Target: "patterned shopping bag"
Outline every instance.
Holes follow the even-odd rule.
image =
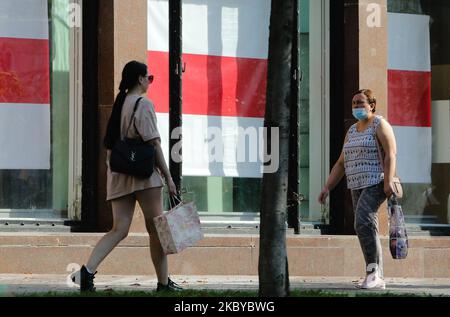
[[[188,247],[196,245],[197,242],[203,238],[203,234],[201,230],[199,217],[195,203],[193,202],[185,203],[181,202],[170,210],[162,215],[158,216],[153,219],[161,244],[165,254],[172,254],[180,252]]]
[[[389,230],[389,241],[390,251],[393,259],[406,259],[408,252],[408,237],[407,235],[403,212],[401,206],[395,197],[388,199]]]

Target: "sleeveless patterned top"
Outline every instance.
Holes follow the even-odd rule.
[[[369,126],[362,132],[357,131],[356,123],[351,126],[348,132],[347,142],[345,143],[343,148],[344,154],[344,164],[347,181],[347,188],[354,190],[372,186],[381,182],[383,178],[383,168],[380,163],[377,146],[376,131],[381,122],[382,117],[377,115]]]

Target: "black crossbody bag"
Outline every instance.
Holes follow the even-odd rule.
[[[147,178],[151,176],[154,170],[155,158],[155,150],[153,145],[144,142],[135,125],[134,119],[138,104],[142,97],[139,97],[135,104],[131,118],[131,120],[124,138],[117,141],[112,149],[110,159],[110,165],[111,171],[130,175],[141,178]],[[132,122],[140,139],[126,138]]]

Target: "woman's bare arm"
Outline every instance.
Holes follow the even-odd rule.
[[[175,184],[174,184],[169,170],[166,163],[161,146],[160,138],[156,138],[146,142],[154,146],[155,150],[155,163],[163,175],[169,187],[169,193],[173,195],[177,194],[177,190]]]
[[[318,199],[319,203],[324,204],[327,197],[328,197],[329,193],[341,180],[344,176],[345,175],[344,158],[344,154],[343,149],[337,161],[333,167],[328,178],[324,187],[319,195]],[[344,145],[347,142],[348,134],[347,134],[344,141]]]
[[[384,174],[384,191],[387,197],[390,197],[393,193],[393,185],[392,183],[396,168],[396,153],[397,153],[395,136],[393,130],[391,126],[387,121],[383,119],[380,124],[377,130],[376,134],[379,141],[384,151],[384,155],[385,155],[383,164]]]

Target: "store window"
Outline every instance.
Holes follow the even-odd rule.
[[[270,8],[270,0],[194,1],[183,1],[183,60],[186,64],[186,71],[183,75],[183,179],[182,187],[187,190],[185,198],[194,200],[200,211],[211,213],[254,213],[259,211],[260,194],[262,175],[260,169],[261,164],[260,153],[261,130],[264,118]],[[149,0],[148,5],[148,64],[156,79],[149,92],[149,97],[154,101],[163,143],[166,147],[165,154],[168,158],[168,22],[167,17],[168,1]]]
[[[302,199],[299,207],[301,220],[311,222],[328,223],[329,219],[328,207],[319,204],[316,199],[324,185],[329,167],[329,102],[328,98],[329,86],[329,32],[328,28],[329,20],[329,0],[300,0],[300,67],[302,74],[299,114],[300,122],[299,128],[300,144],[299,150],[300,166],[300,180],[299,192]]]
[[[71,86],[70,33],[71,26],[69,22],[70,8],[75,9],[67,0],[5,0],[0,2],[0,80],[0,146],[2,150],[0,156],[0,218],[5,217],[45,218],[50,217],[66,218],[68,213],[70,145],[71,116],[69,110],[72,90]]]
[[[397,141],[398,151],[398,173],[403,181],[405,193],[403,201],[403,208],[407,222],[430,225],[444,225],[450,223],[450,89],[450,46],[448,41],[450,6],[447,1],[426,0],[390,1],[388,3],[389,44],[388,49],[388,118],[393,126]]]
[[[258,152],[262,135],[259,130],[263,125],[265,102],[270,12],[271,0],[226,0],[212,1],[190,0],[183,2],[183,60],[186,64],[186,71],[183,75],[183,187],[187,192],[184,197],[196,201],[199,210],[209,214],[222,213],[258,213],[260,209],[262,174],[259,169],[261,162]],[[310,161],[324,156],[325,143],[314,149],[312,155],[309,150],[309,135],[322,127],[326,105],[323,96],[326,57],[320,55],[312,62],[322,71],[310,78],[310,37],[314,38],[312,46],[322,52],[326,42],[324,36],[327,0],[320,1],[310,10],[310,0],[300,0],[301,41],[301,66],[303,73],[300,114],[300,185],[299,192],[305,198],[300,207],[303,221],[322,221],[321,207],[309,202],[309,194],[319,193],[321,184],[315,184],[310,192]],[[156,77],[148,96],[154,101],[163,144],[168,144],[168,22],[166,18],[168,14],[168,0],[148,0],[148,65]],[[320,110],[309,113],[309,102],[318,102]],[[326,169],[326,165],[312,163],[314,171]],[[208,161],[208,158],[222,156],[222,161]],[[316,125],[308,125],[311,119],[321,121]],[[239,154],[244,154],[246,162],[238,161]],[[310,81],[320,88],[310,90]],[[318,135],[325,138],[326,130],[320,130]],[[314,19],[309,19],[310,11],[315,13]],[[309,20],[314,21],[310,32]]]

